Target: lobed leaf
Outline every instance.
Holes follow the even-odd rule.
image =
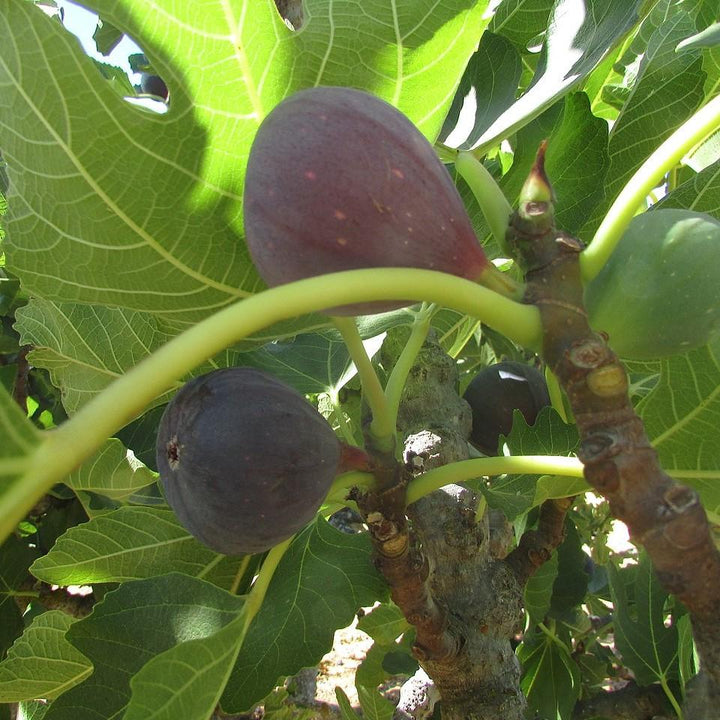
[[[529,619],[529,626],[532,627],[544,621],[550,607],[554,583],[558,575],[558,557],[557,552],[553,552],[549,559],[540,566],[527,582],[524,589],[524,607]]]
[[[528,707],[540,717],[549,718],[570,718],[572,710],[580,694],[580,672],[567,647],[558,640],[543,633],[536,633],[524,639],[516,652],[523,668],[521,687],[527,699]]]
[[[647,685],[660,680],[678,679],[678,632],[675,626],[666,626],[664,608],[667,595],[656,578],[651,563],[645,554],[641,554],[639,565],[619,570],[612,565],[608,567],[614,610],[614,636],[617,649],[621,653],[624,664],[631,668],[639,684]]]
[[[641,4],[639,0],[583,0],[556,0],[552,9],[545,34],[543,47],[536,72],[528,89],[516,102],[498,117],[472,146],[490,147],[515,132],[541,113],[584,79],[637,20],[637,9]]]
[[[189,576],[208,580],[229,590],[236,581],[242,559],[222,556],[207,548],[187,533],[170,510],[154,508],[128,506],[94,518],[88,522],[68,529],[46,555],[37,559],[30,570],[38,578],[48,583],[61,585],[106,583],[142,579],[174,571],[182,572]]]
[[[175,720],[179,718],[205,718],[210,716],[214,711],[242,641],[245,619],[244,613],[240,613],[236,618],[210,636],[181,643],[154,657],[133,676],[130,682],[132,694],[122,720]]]
[[[720,424],[720,337],[708,345],[686,354],[661,360],[661,376],[655,388],[638,403],[637,410],[645,425],[648,435],[659,454],[663,468],[681,482],[688,483],[698,490],[705,507],[715,522],[720,521],[720,448],[717,442],[717,428]]]
[[[358,629],[366,633],[378,643],[388,645],[395,642],[400,635],[410,629],[409,624],[398,607],[391,603],[384,603],[376,606],[358,621]]]
[[[512,430],[506,441],[512,455],[563,455],[568,456],[574,453],[578,443],[577,432],[574,425],[565,424],[554,410],[545,407],[539,414],[534,425],[529,427],[520,411],[515,411]],[[490,506],[502,510],[511,521],[545,499],[549,488],[552,493],[560,492],[562,497],[572,494],[581,487],[578,479],[572,478],[547,479],[543,481],[540,489],[535,488],[539,478],[533,475],[509,475],[492,479],[488,487],[482,490]],[[586,483],[581,486],[587,490]]]
[[[51,610],[36,616],[10,649],[4,661],[0,663],[0,702],[16,702],[38,698],[53,699],[86,679],[92,672],[92,664],[65,637],[67,631],[76,620],[61,610]]]
[[[605,181],[605,201],[598,206],[582,232],[594,230],[611,203],[635,171],[657,146],[688,118],[703,100],[703,83],[705,78],[698,50],[679,54],[675,53],[675,44],[695,28],[693,21],[685,9],[666,0],[661,0],[655,8],[651,20],[657,15],[657,26],[646,23],[653,31],[647,43],[641,45],[643,53],[633,70],[633,81],[621,111],[611,130],[609,147],[610,165]]]
[[[73,624],[67,634],[68,640],[93,663],[94,672],[87,680],[62,695],[53,703],[45,716],[49,720],[77,718],[116,720],[143,706],[146,683],[152,683],[168,694],[178,693],[183,701],[187,700],[182,683],[188,682],[200,696],[194,683],[202,679],[204,663],[213,650],[225,646],[229,632],[239,644],[238,623],[243,616],[244,600],[207,583],[178,573],[171,573],[149,579],[125,583],[116,590],[109,592],[88,617]],[[178,673],[177,654],[172,653],[141,672],[148,663],[167,651],[191,642],[193,652],[177,651],[185,663],[183,675]],[[227,653],[217,661],[228,671],[232,661]],[[140,678],[135,694],[131,682],[136,675]],[[217,680],[212,668],[207,679]],[[191,717],[181,713],[173,717]]]
[[[292,675],[303,667],[313,667],[331,649],[335,630],[349,625],[359,607],[370,605],[386,595],[386,585],[372,566],[370,544],[366,535],[346,535],[336,530],[320,519],[298,535],[284,555],[270,584],[265,601],[250,627],[222,700],[223,707],[228,713],[245,711],[263,698],[282,676]]]

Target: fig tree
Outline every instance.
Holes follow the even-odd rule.
[[[366,92],[344,87],[318,87],[300,91],[278,104],[263,121],[251,147],[244,192],[245,234],[252,258],[265,283],[274,286],[317,275],[351,269],[383,267],[407,267],[438,270],[506,289],[509,282],[488,260],[475,235],[461,199],[447,171],[422,133],[392,105]],[[359,304],[331,309],[334,314],[352,315],[379,312],[409,304],[395,301]]]
[[[486,455],[497,455],[500,435],[509,435],[512,427],[514,410],[521,411],[527,423],[533,425],[541,409],[550,404],[549,394],[543,374],[533,366],[513,361],[505,361],[484,368],[475,376],[468,386],[463,396],[472,409],[472,429],[470,440],[475,447]]]
[[[196,378],[185,384],[168,405],[161,419],[156,444],[158,470],[167,501],[185,528],[205,545],[223,554],[250,554],[265,551],[298,531],[315,516],[337,472],[341,456],[341,445],[329,424],[302,395],[267,373],[255,369],[242,367],[221,369]]]
[[[591,327],[608,334],[610,345],[622,358],[644,360],[658,358],[684,352],[707,343],[720,326],[720,221],[706,214],[686,210],[661,208],[638,215],[633,219],[603,269],[588,285],[585,292],[585,301]]]

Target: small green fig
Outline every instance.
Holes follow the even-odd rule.
[[[684,352],[707,343],[720,327],[720,221],[707,214],[687,210],[658,208],[639,215],[633,219],[603,269],[585,288],[585,302],[591,326],[596,330],[606,332],[611,346],[619,356],[627,359],[650,360]]]

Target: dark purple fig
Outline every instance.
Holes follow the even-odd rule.
[[[143,93],[155,96],[166,101],[169,96],[169,92],[167,86],[161,77],[148,73],[143,73],[141,76],[141,89]]]
[[[508,436],[512,427],[514,410],[521,411],[528,425],[532,425],[541,409],[550,404],[549,394],[543,374],[535,367],[512,361],[505,361],[484,368],[472,379],[463,396],[471,407],[473,419],[470,441],[479,450],[487,455],[496,455],[498,451],[499,439],[501,435]]]
[[[272,376],[253,368],[226,368],[195,378],[183,386],[167,407],[161,420],[156,445],[158,470],[167,501],[185,528],[205,545],[223,554],[249,554],[262,552],[291,536],[315,517],[337,472],[341,456],[341,445],[329,424],[304,397]]]
[[[300,91],[282,101],[262,122],[250,151],[244,195],[245,233],[251,256],[266,284],[272,286],[327,273],[353,269],[383,267],[406,267],[439,270],[473,280],[491,277],[502,286],[502,276],[488,260],[473,231],[467,212],[446,168],[441,163],[429,142],[403,114],[386,102],[366,92],[344,87],[318,87]],[[328,310],[334,314],[354,315],[380,312],[410,304],[395,301],[357,304]]]

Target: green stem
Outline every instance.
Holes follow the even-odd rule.
[[[565,424],[569,424],[569,421],[566,410],[561,387],[555,374],[551,371],[549,367],[545,367],[545,377],[552,408],[558,413]]]
[[[565,652],[568,652],[568,647],[558,637],[554,627],[554,625],[552,629],[547,627],[544,622],[538,623],[537,628],[550,640]]]
[[[4,590],[0,592],[0,596],[8,597],[29,598],[40,598],[41,595],[39,591],[29,590],[13,590]]]
[[[233,595],[237,594],[238,589],[248,567],[252,556],[247,554],[242,560],[236,572],[231,585],[228,591]],[[220,560],[224,559],[225,556],[219,555]]]
[[[386,385],[385,392],[390,413],[393,419],[393,425],[396,426],[401,397],[408,375],[429,332],[432,314],[432,309],[426,307],[415,316],[410,335],[391,372]]]
[[[329,396],[333,405],[333,412],[338,424],[340,432],[345,442],[351,445],[356,445],[358,444],[339,401],[337,391],[333,390],[329,392]]]
[[[409,485],[406,502],[410,504],[439,488],[452,483],[460,483],[479,477],[506,474],[519,474],[556,475],[583,478],[583,465],[577,458],[556,456],[500,456],[459,461],[431,470],[416,478]]]
[[[677,699],[668,684],[667,679],[664,675],[660,677],[660,684],[665,694],[677,715],[677,720],[684,720],[684,715],[681,707]]]
[[[644,206],[645,200],[654,187],[660,183],[665,174],[675,166],[695,146],[720,127],[720,96],[714,98],[700,109],[659,146],[628,181],[606,214],[591,243],[582,253],[580,258],[583,280],[585,284],[594,278],[604,266],[638,209]]]
[[[270,582],[276,571],[280,561],[290,545],[295,536],[294,535],[270,549],[262,563],[262,565],[255,582],[252,588],[248,594],[245,606],[245,621],[242,633],[243,639],[247,630],[263,603]]]
[[[28,465],[23,474],[13,482],[5,482],[0,515],[0,542],[8,536],[43,494],[89,457],[105,440],[143,412],[145,407],[198,365],[240,340],[283,320],[345,304],[383,300],[428,300],[481,319],[517,343],[537,349],[541,341],[539,313],[535,307],[518,303],[467,280],[436,271],[391,268],[356,270],[312,278],[274,288],[237,302],[221,310],[175,337],[117,379],[86,404],[70,419],[55,429],[41,434],[43,441],[28,458]]]
[[[370,473],[366,473],[358,471],[351,471],[343,474],[336,477],[325,499],[324,504],[337,504],[341,505],[345,504],[348,492],[353,488],[371,489],[375,483],[375,477]]]
[[[470,152],[460,150],[455,161],[455,167],[472,191],[488,224],[493,236],[505,253],[506,250],[505,235],[513,209],[500,188],[492,176],[482,163]]]
[[[395,418],[390,409],[383,389],[360,336],[354,318],[348,317],[332,317],[333,323],[341,334],[358,372],[361,384],[363,396],[369,407],[372,415],[370,430],[379,448],[388,451],[392,449],[396,430],[395,423]]]
[[[485,495],[481,494],[477,502],[477,505],[475,513],[475,518],[477,523],[481,522],[485,515],[487,511],[488,505]]]

